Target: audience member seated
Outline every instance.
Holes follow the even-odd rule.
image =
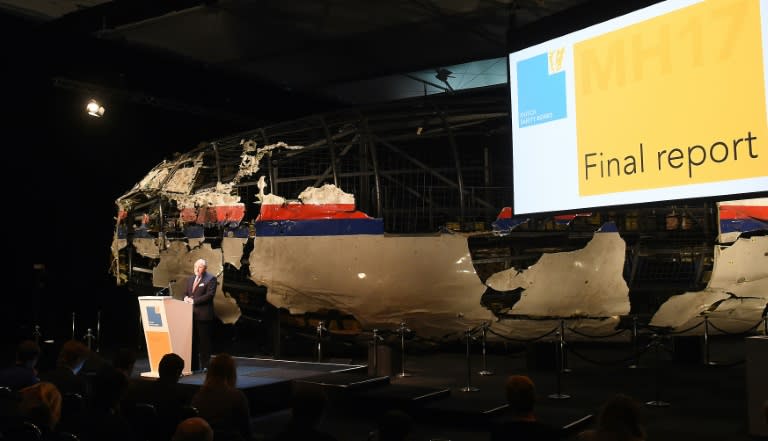
[[[36,384],[23,389],[19,392],[21,399],[19,406],[19,413],[24,418],[38,426],[41,430],[49,432],[54,430],[60,419],[61,415],[62,396],[59,390],[53,383],[47,382],[40,382]]]
[[[193,397],[191,403],[199,412],[199,416],[205,419],[213,429],[216,441],[239,440],[251,440],[252,434],[249,403],[244,393],[236,387],[237,374],[235,359],[228,354],[222,352],[211,359],[204,382]]]
[[[563,439],[562,429],[547,423],[538,421],[535,413],[536,391],[534,383],[527,375],[511,375],[506,381],[505,385],[506,397],[508,405],[507,415],[494,422],[491,433],[491,441],[507,440],[532,441],[546,441]]]
[[[637,401],[627,395],[617,394],[607,401],[603,406],[598,416],[597,427],[594,429],[586,430],[578,434],[577,439],[580,441],[643,441],[645,438],[645,432],[641,422],[641,417],[640,406]]]
[[[16,391],[35,384],[39,381],[38,374],[35,368],[41,353],[41,349],[35,341],[31,340],[23,340],[17,347],[14,365],[0,370],[0,386],[4,386]]]
[[[214,437],[214,433],[211,427],[203,418],[197,417],[191,417],[179,423],[170,441],[213,441]]]
[[[76,393],[62,394],[61,418],[58,426],[62,432],[79,433],[81,427],[84,423],[86,416],[86,404],[85,397]]]
[[[327,399],[323,391],[311,386],[295,386],[292,401],[292,417],[288,424],[275,438],[276,441],[310,440],[317,441],[336,441],[336,438],[329,434],[318,429],[319,426],[326,411]]]
[[[133,429],[126,418],[122,414],[120,410],[120,399],[124,391],[127,381],[124,375],[115,369],[102,371],[93,378],[93,385],[84,422],[81,426],[78,434],[83,441],[101,441],[105,440],[118,441],[132,441],[138,439]]]
[[[76,340],[70,340],[65,342],[60,351],[57,361],[57,366],[53,369],[41,374],[41,380],[52,382],[57,386],[61,394],[76,393],[84,397],[88,395],[88,389],[86,379],[78,374],[89,355],[90,351],[87,346]]]
[[[149,380],[141,380],[130,383],[123,397],[121,406],[124,412],[129,418],[136,406],[142,403],[150,404],[155,408],[158,426],[154,432],[153,438],[168,440],[174,432],[181,421],[187,417],[197,415],[189,415],[193,389],[186,387],[178,383],[184,368],[184,360],[178,355],[174,353],[164,354],[158,366],[159,378],[153,381]]]
[[[48,382],[40,382],[19,391],[20,400],[14,423],[5,429],[4,434],[7,439],[28,439],[51,440],[55,439],[57,426],[60,418],[62,397],[56,386]]]
[[[11,426],[17,422],[20,398],[19,392],[11,390],[10,387],[0,386],[0,435],[6,431]]]
[[[136,360],[136,354],[132,349],[124,348],[119,348],[110,361],[106,360],[97,355],[92,355],[81,372],[82,374],[87,366],[93,369],[85,374],[92,380],[96,376],[105,374],[111,375],[112,371],[116,371],[125,377],[127,381],[126,386],[135,381],[141,381],[132,378],[132,376]],[[90,361],[91,366],[88,365]]]
[[[112,360],[112,367],[122,373],[129,381],[133,376],[133,372],[136,361],[136,353],[132,349],[126,348],[119,348]]]

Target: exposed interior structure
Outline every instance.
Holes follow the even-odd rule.
[[[738,330],[760,321],[765,309],[765,199],[733,202],[738,216],[723,220],[717,201],[598,210],[582,213],[517,217],[504,207],[511,192],[506,142],[509,130],[501,87],[413,99],[354,111],[326,114],[264,127],[208,143],[160,163],[119,200],[112,269],[118,284],[129,284],[142,293],[150,294],[182,280],[191,262],[202,256],[217,264],[215,271],[221,280],[217,308],[224,323],[234,323],[242,315],[278,321],[282,326],[314,327],[320,319],[334,323],[332,331],[349,334],[391,327],[405,320],[414,331],[432,338],[455,339],[464,329],[491,322],[495,332],[527,336],[538,335],[564,318],[593,333],[608,333],[631,322],[630,315],[647,325],[682,330],[708,313],[724,329]],[[542,176],[542,186],[555,177]]]

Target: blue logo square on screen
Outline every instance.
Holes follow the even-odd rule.
[[[557,49],[517,63],[517,78],[519,123],[520,127],[530,126],[564,118],[566,117],[566,97],[565,74],[563,67],[563,55],[564,49]]]

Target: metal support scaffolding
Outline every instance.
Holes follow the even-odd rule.
[[[319,118],[325,134],[330,155],[330,167],[332,172],[333,180],[333,184],[336,186],[340,185],[338,183],[337,164],[335,144],[330,134],[328,127],[324,118]]]

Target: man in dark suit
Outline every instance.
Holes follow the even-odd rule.
[[[208,266],[206,259],[198,259],[194,264],[194,275],[189,278],[186,283],[184,301],[193,304],[193,354],[191,366],[192,370],[206,370],[211,356],[212,336],[212,328],[214,317],[214,308],[213,303],[217,285],[217,280],[215,276],[206,272]]]

